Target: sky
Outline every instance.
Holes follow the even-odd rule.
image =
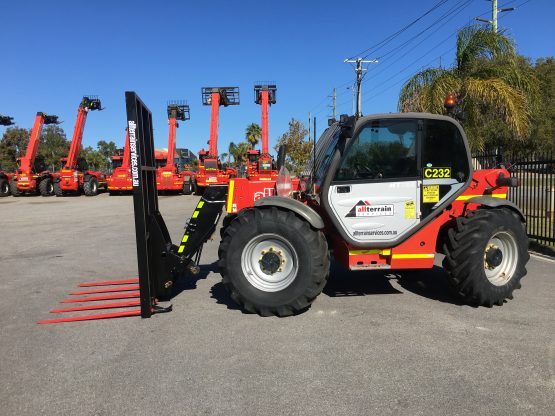
[[[442,0],[353,1],[329,2],[320,0],[230,1],[111,1],[99,0],[92,2],[61,1],[31,1],[5,2],[1,8],[0,38],[3,47],[0,68],[0,114],[12,116],[20,127],[31,128],[37,110],[59,116],[67,136],[71,137],[81,96],[89,94],[100,96],[105,110],[89,113],[83,139],[84,146],[96,146],[97,140],[114,140],[119,147],[123,146],[126,120],[124,91],[136,91],[152,112],[156,148],[167,147],[168,131],[166,105],[168,100],[187,100],[190,107],[191,120],[181,123],[177,133],[177,147],[189,148],[195,153],[207,144],[210,125],[210,108],[201,104],[201,87],[239,86],[241,105],[220,108],[218,152],[226,152],[230,142],[244,141],[246,126],[252,122],[261,123],[261,108],[254,103],[253,85],[259,81],[274,81],[277,86],[277,103],[270,108],[270,147],[286,131],[291,118],[299,119],[307,125],[309,112],[316,117],[318,135],[323,131],[331,114],[332,90],[337,88],[337,114],[353,112],[352,86],[355,78],[354,68],[343,60],[360,56],[380,61],[370,65],[363,82],[363,114],[396,112],[400,87],[411,75],[425,67],[451,67],[454,61],[455,34],[457,29],[473,21],[476,16],[491,18],[491,2],[484,0]],[[555,3],[551,0],[499,0],[499,7],[517,7],[513,12],[500,13],[499,27],[514,39],[519,53],[532,59],[555,55]],[[378,49],[371,49],[437,5],[435,9]]]

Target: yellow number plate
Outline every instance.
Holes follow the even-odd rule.
[[[451,178],[451,168],[449,167],[428,167],[424,168],[423,173],[424,178],[428,179],[439,178]]]

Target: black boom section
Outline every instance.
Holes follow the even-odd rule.
[[[173,245],[165,223],[159,209],[156,182],[156,171],[152,119],[152,114],[135,92],[125,92],[129,136],[137,253],[141,308],[141,317],[148,318],[154,313],[168,310],[156,306],[157,300],[168,300],[171,296],[171,288],[175,280],[186,272],[199,273],[197,264],[201,254],[203,245],[214,232],[225,202],[228,185],[208,187],[187,225],[185,234],[179,246]]]

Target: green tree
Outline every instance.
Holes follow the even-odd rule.
[[[312,147],[312,143],[304,139],[308,135],[308,131],[300,121],[293,118],[289,123],[288,131],[283,134],[278,140],[278,141],[275,147],[276,152],[282,144],[287,146],[286,166],[292,175],[300,173],[306,166],[311,156]]]
[[[43,130],[38,150],[38,157],[44,160],[45,168],[54,171],[61,169],[61,160],[63,157],[67,157],[69,150],[70,142],[67,140],[66,135],[63,129],[57,125],[47,125]]]
[[[30,131],[26,129],[17,127],[9,127],[4,133],[0,142],[0,167],[5,171],[12,172],[17,168],[16,159],[18,157],[24,156],[29,139]]]
[[[555,58],[550,57],[548,58],[542,58],[537,60],[533,70],[539,82],[541,94],[539,104],[536,109],[533,116],[534,120],[532,132],[533,147],[543,150],[555,151]]]
[[[449,94],[456,94],[464,117],[463,123],[471,145],[475,149],[481,149],[491,144],[491,135],[493,128],[488,129],[483,126],[502,122],[506,124],[513,139],[523,141],[529,138],[532,124],[532,114],[538,98],[538,82],[530,68],[522,62],[522,58],[517,55],[512,41],[502,33],[495,33],[488,29],[477,26],[469,26],[459,31],[457,38],[456,63],[451,69],[430,68],[417,73],[406,82],[401,91],[399,101],[400,111],[421,111],[442,114],[444,98]]]
[[[234,165],[245,163],[247,156],[247,152],[250,148],[250,144],[247,142],[241,142],[237,144],[230,142],[228,150],[228,153],[233,157],[234,161]]]
[[[246,141],[250,144],[250,148],[253,149],[258,143],[261,138],[262,133],[260,125],[259,125],[255,123],[250,123],[247,127],[245,131],[245,135]]]

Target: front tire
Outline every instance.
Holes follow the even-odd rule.
[[[17,188],[17,184],[15,180],[12,179],[9,184],[9,189],[11,193],[14,197],[18,197],[22,195],[22,191],[21,191]]]
[[[8,180],[4,178],[0,178],[0,197],[6,197],[10,195],[10,186]]]
[[[55,181],[53,185],[54,193],[56,197],[63,197],[65,194],[63,190],[61,189],[59,181]]]
[[[53,196],[54,194],[54,187],[51,179],[47,177],[40,181],[39,186],[39,191],[42,196],[45,197]]]
[[[307,309],[324,288],[329,274],[329,254],[326,240],[323,234],[298,217],[292,212],[273,207],[262,209],[253,208],[242,211],[225,229],[219,248],[219,265],[224,285],[233,299],[247,311],[265,316],[287,316],[299,313]]]
[[[524,225],[517,213],[507,208],[497,208],[495,209],[479,209],[468,213],[466,217],[459,217],[456,221],[456,226],[448,231],[448,238],[444,246],[445,258],[443,264],[448,273],[450,283],[460,295],[468,302],[472,304],[491,307],[495,304],[501,306],[506,299],[513,299],[513,290],[521,288],[520,280],[526,275],[526,264],[529,259],[528,248],[528,240]]]
[[[90,179],[83,184],[83,190],[85,195],[88,196],[94,196],[98,195],[98,181],[95,177],[91,177]]]

